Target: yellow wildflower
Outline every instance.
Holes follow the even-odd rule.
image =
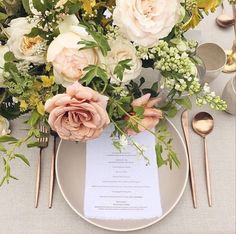
[[[27,110],[28,106],[28,105],[25,100],[19,100],[20,102],[20,111],[23,112]]]
[[[191,28],[195,28],[200,22],[202,18],[202,17],[199,12],[198,8],[194,8],[196,9],[193,9],[191,18],[182,26],[183,31],[186,31]]]
[[[52,64],[51,63],[47,63],[46,65],[46,69],[45,67],[46,71],[50,72],[49,71],[51,70],[52,66]]]
[[[37,106],[39,102],[39,98],[37,94],[32,94],[29,99],[29,105],[32,106]]]
[[[92,14],[93,10],[93,8],[96,4],[96,0],[81,0],[83,7],[84,11],[89,14]]]
[[[202,9],[207,12],[210,11],[212,11],[212,13],[221,2],[221,0],[197,0],[197,2],[198,8]]]
[[[200,12],[200,10],[202,10],[207,13],[209,11],[213,12],[219,4],[220,4],[221,0],[196,0],[196,8],[195,6],[192,10],[190,19],[182,26],[182,28],[185,32],[186,31],[191,28],[195,28],[199,23],[202,19],[203,17]]]
[[[44,115],[45,113],[45,109],[43,104],[41,100],[37,105],[37,110],[40,115]]]
[[[34,88],[36,91],[40,91],[42,88],[42,83],[38,81],[35,81],[34,84]]]
[[[54,76],[41,76],[41,80],[43,81],[43,87],[50,87],[54,84],[55,80]]]

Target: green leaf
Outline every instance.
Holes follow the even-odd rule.
[[[5,175],[0,182],[0,187],[3,185],[6,179]]]
[[[28,149],[29,148],[38,147],[39,146],[39,142],[31,142],[27,144]]]
[[[96,75],[96,73],[95,69],[92,69],[90,70],[85,74],[81,80],[82,83],[85,82],[87,86],[88,85],[89,85]]]
[[[29,0],[22,0],[22,2],[25,12],[30,15],[31,13],[32,15],[32,13],[29,6]]]
[[[167,116],[168,117],[172,118],[176,116],[178,110],[177,109],[175,106],[172,106],[165,112]]]
[[[26,36],[31,37],[35,37],[39,35],[43,38],[45,39],[49,39],[46,37],[48,33],[46,32],[42,29],[35,27],[34,27],[30,30],[32,31],[28,34],[26,34]]]
[[[164,165],[166,165],[166,161],[164,160],[162,156],[163,150],[162,145],[158,143],[157,143],[155,147],[157,162],[158,167],[160,167]]]
[[[188,98],[190,97],[185,97],[187,98],[179,99],[175,99],[175,102],[186,109],[191,109],[192,108],[192,104],[190,99]]]
[[[11,62],[6,62],[4,65],[4,69],[6,72],[13,73],[13,72],[17,73],[18,72],[17,68],[15,64]]]
[[[6,148],[1,144],[0,145],[0,151],[5,152],[7,152]]]
[[[86,82],[86,85],[89,85],[95,77],[98,77],[104,81],[104,83],[107,83],[108,81],[108,76],[106,70],[105,70],[102,68],[98,66],[94,65],[89,65],[88,67],[84,68],[84,71],[88,71],[87,72],[83,77],[81,80],[82,83]]]
[[[77,43],[80,44],[84,45],[85,46],[79,49],[80,50],[82,50],[90,48],[96,48],[97,47],[97,43],[93,41],[88,41],[84,40]]]
[[[69,15],[76,14],[78,13],[81,8],[82,4],[79,0],[72,0],[68,1],[65,5],[66,5],[66,8],[68,8],[68,13]]]
[[[108,82],[108,76],[106,70],[100,67],[98,67],[97,72],[97,76],[103,80],[105,84],[106,83]]]
[[[119,62],[116,66],[113,73],[121,80],[123,79],[124,71],[126,70],[130,70],[131,68],[132,67],[128,64],[133,60],[129,59],[127,59],[123,60],[119,61]]]
[[[14,55],[11,51],[9,51],[5,53],[4,56],[4,60],[7,62],[11,62],[15,60],[16,59]]]
[[[144,111],[144,107],[140,106],[136,106],[138,107],[134,107],[133,109],[137,116],[141,118],[142,116],[143,118]]]
[[[111,49],[105,36],[103,32],[103,28],[94,24],[90,21],[88,22],[81,22],[80,25],[85,28],[88,33],[92,36],[97,45],[97,46],[101,51],[103,55],[103,56],[107,56],[108,51],[112,50]]]
[[[30,166],[30,164],[27,158],[22,154],[14,154],[14,156],[22,160],[26,165]]]
[[[177,167],[180,167],[180,162],[178,158],[177,157],[176,153],[172,151],[170,155],[171,159],[173,160]]]
[[[5,136],[0,136],[0,142],[4,143],[5,142],[17,142],[18,140],[16,138],[9,135],[3,135]]]
[[[33,5],[36,10],[42,12],[42,13],[46,11],[47,9],[48,8],[44,5],[45,4],[40,1],[42,0],[32,0]]]
[[[40,119],[41,115],[35,110],[36,111],[33,111],[28,121],[27,122],[30,126],[35,127]]]
[[[11,178],[15,180],[19,180],[17,177],[10,175],[10,179]]]
[[[8,16],[8,15],[1,12],[0,13],[0,21],[5,20]]]

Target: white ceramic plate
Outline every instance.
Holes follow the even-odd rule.
[[[59,186],[64,198],[73,210],[81,217],[85,220],[94,225],[106,229],[116,231],[132,231],[141,229],[149,226],[159,221],[172,211],[180,199],[185,189],[188,177],[188,159],[184,143],[179,133],[173,124],[168,120],[168,127],[173,139],[173,146],[178,155],[181,165],[179,169],[174,167],[172,171],[166,166],[159,168],[159,175],[161,199],[163,214],[161,217],[157,218],[138,220],[107,220],[89,219],[85,217],[83,212],[84,198],[85,174],[85,144],[66,141],[61,141],[58,149],[56,163],[56,175]]]

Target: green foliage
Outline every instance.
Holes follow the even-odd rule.
[[[114,70],[114,74],[121,80],[123,79],[124,71],[127,70],[131,70],[131,67],[130,62],[133,60],[129,59],[127,59],[119,61]]]
[[[157,97],[159,94],[158,89],[159,85],[158,82],[154,82],[152,86],[149,88],[143,88],[142,90],[142,86],[145,82],[145,78],[143,77],[141,77],[139,83],[132,81],[126,86],[129,91],[129,92],[133,94],[134,98],[138,98],[145,94],[150,93],[151,95],[151,97]]]
[[[132,81],[127,85],[126,86],[130,93],[133,93],[131,94],[135,97],[133,98],[138,98],[142,96],[141,87],[145,82],[145,80],[142,76],[142,78],[140,78],[140,80],[139,84],[133,81]]]
[[[170,118],[176,117],[174,116],[176,115],[178,110],[177,109],[174,103],[172,102],[173,101],[169,102],[163,106],[159,108],[165,113],[165,115]]]
[[[2,135],[4,136],[0,136],[0,142],[2,143],[5,142],[3,143],[7,142],[16,143],[18,140],[15,138],[9,135]]]
[[[0,12],[0,22],[5,20],[8,16],[7,14]]]
[[[175,99],[175,102],[179,105],[185,108],[186,109],[191,109],[192,108],[192,104],[190,99],[188,98],[190,97],[186,97],[186,98],[179,99]]]
[[[41,116],[35,109],[31,114],[31,115],[28,120],[27,123],[29,126],[33,127],[37,125],[41,117]]]
[[[81,83],[85,83],[87,86],[96,78],[100,78],[106,85],[108,82],[108,76],[106,70],[97,65],[90,65],[83,69],[87,72],[86,73],[83,77],[82,76]]]
[[[4,60],[7,62],[13,62],[15,59],[16,61],[16,59],[13,53],[9,51],[8,52],[4,54]]]
[[[158,89],[159,85],[158,82],[156,82],[150,87],[152,88],[146,88],[142,89],[142,93],[145,94],[150,93],[151,95],[151,97],[157,97],[159,94]]]
[[[29,5],[29,0],[22,0],[22,2],[25,12],[30,15],[31,13],[31,11]]]
[[[14,154],[15,157],[21,159],[26,165],[30,166],[29,160],[22,154]]]
[[[110,51],[111,50],[107,40],[104,34],[103,28],[100,26],[95,25],[93,22],[86,22],[84,21],[80,23],[81,26],[85,28],[89,35],[91,35],[94,41],[90,41],[84,40],[78,43],[86,45],[81,49],[91,48],[95,48],[96,47],[100,49],[103,55],[103,56],[107,56],[108,51]]]
[[[157,142],[155,147],[157,160],[158,167],[160,167],[164,165],[169,165],[170,169],[172,169],[173,165],[173,161],[178,168],[180,166],[180,162],[172,146],[172,139],[170,138],[170,134],[168,130],[166,125],[165,120],[162,120],[157,127],[156,134],[156,136]]]
[[[9,120],[13,120],[19,117],[21,113],[20,110],[19,103],[15,103],[12,101],[12,97],[7,97],[9,98],[5,98],[0,104],[0,115],[1,115]]]

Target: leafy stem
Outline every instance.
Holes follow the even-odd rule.
[[[125,136],[125,137],[129,138],[129,140],[133,146],[137,149],[140,154],[147,162],[147,164],[150,164],[150,161],[148,157],[146,156],[145,155],[143,150],[139,147],[137,143],[128,136],[128,134],[123,131],[111,117],[111,120],[115,127],[119,132],[120,134]]]

